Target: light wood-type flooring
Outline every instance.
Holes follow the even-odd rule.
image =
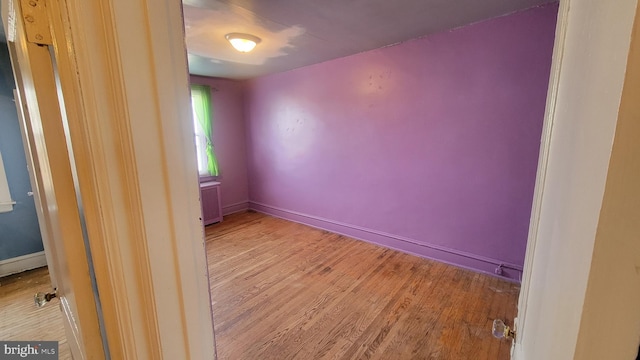
[[[317,229],[256,213],[249,212],[226,217],[222,223],[206,227],[207,247],[216,337],[219,358],[232,360],[297,359],[455,359],[509,359],[510,343],[498,341],[491,336],[491,325],[494,318],[508,319],[509,324],[514,317],[519,287],[503,280],[392,250]]]
[[[491,324],[494,318],[513,320],[519,287],[503,280],[417,257],[258,213],[246,212],[225,217],[223,222],[206,228],[208,258],[218,357],[231,360],[300,359],[453,359],[508,359],[510,343],[491,338]],[[40,309],[35,308],[31,299],[35,292],[49,290],[48,271],[44,268],[0,279],[0,340],[60,340],[61,359],[70,359],[58,305],[53,302]]]
[[[38,292],[51,292],[51,287],[48,270],[44,267],[5,277],[0,279],[0,340],[7,341],[59,341],[59,360],[71,359],[70,351],[66,340],[61,312],[58,301],[54,300],[41,308],[37,308],[33,300],[34,294]]]

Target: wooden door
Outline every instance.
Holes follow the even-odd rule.
[[[20,2],[4,1],[2,7],[7,10],[3,15],[5,24],[13,24],[6,29],[8,44],[17,87],[16,102],[22,127],[26,153],[30,167],[30,174],[37,206],[43,241],[50,271],[52,287],[56,290],[58,300],[52,300],[59,305],[64,319],[67,341],[75,359],[105,359],[105,349],[100,324],[100,313],[95,296],[95,284],[86,234],[72,151],[64,107],[56,77],[55,62],[48,45],[31,42],[27,39],[23,19],[33,15],[22,14]],[[36,17],[36,22],[43,19]]]

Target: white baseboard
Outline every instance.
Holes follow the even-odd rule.
[[[13,258],[0,261],[0,277],[6,276],[24,271],[42,267],[47,265],[46,259],[44,251],[39,252],[25,255]]]

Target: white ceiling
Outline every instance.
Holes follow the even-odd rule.
[[[238,79],[245,79],[292,69],[333,59],[393,44],[529,8],[556,0],[183,0],[189,65],[191,74]],[[250,53],[240,53],[234,50],[223,36],[232,32],[248,33],[260,37],[263,41]]]

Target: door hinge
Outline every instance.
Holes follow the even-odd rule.
[[[34,43],[40,45],[52,45],[52,40],[45,0],[19,0],[21,12],[22,15],[28,42]]]

